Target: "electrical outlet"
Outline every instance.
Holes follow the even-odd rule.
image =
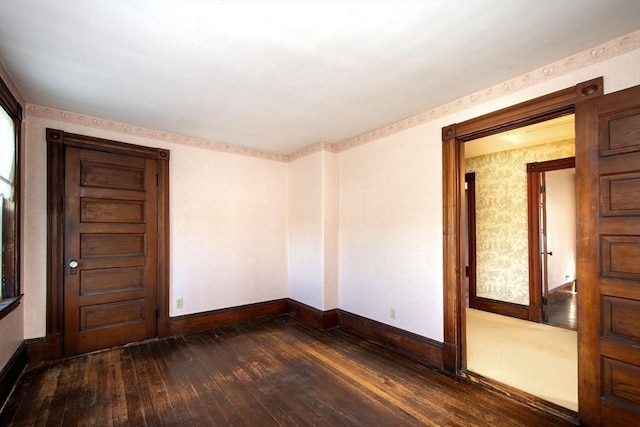
[[[394,320],[397,319],[397,312],[395,308],[391,308],[390,311],[390,318]]]
[[[178,309],[182,309],[184,306],[183,298],[178,298],[176,301],[176,308]]]

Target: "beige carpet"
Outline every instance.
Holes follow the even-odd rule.
[[[500,382],[574,411],[578,412],[577,382],[577,332],[472,309],[467,309],[467,370]]]

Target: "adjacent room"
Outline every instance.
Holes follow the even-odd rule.
[[[640,4],[639,0],[479,1],[80,1],[0,0],[0,157],[2,297],[0,301],[0,425],[550,425],[632,425],[640,420],[640,197]]]
[[[467,370],[530,393],[560,406],[578,412],[577,335],[575,277],[576,265],[575,118],[572,114],[470,141],[465,144],[466,217],[467,305],[466,310]],[[542,306],[539,322],[530,322],[527,308],[536,296],[541,296]],[[530,288],[529,268],[541,272],[537,287]],[[528,248],[531,242],[541,248],[540,252],[530,253]],[[530,236],[535,237],[535,242],[529,241]]]

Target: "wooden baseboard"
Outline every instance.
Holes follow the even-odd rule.
[[[572,281],[564,284],[550,291],[548,295],[548,299],[549,303],[555,302],[563,299],[569,296],[573,293],[574,289],[574,282]]]
[[[477,297],[477,309],[480,310],[525,320],[529,320],[529,306],[489,299],[487,298]]]
[[[170,318],[167,337],[199,332],[223,326],[266,317],[272,317],[289,313],[300,323],[313,328],[323,330],[340,327],[362,338],[376,342],[395,352],[423,364],[443,369],[443,344],[416,334],[347,312],[338,309],[323,311],[290,299],[275,300]],[[25,341],[25,358],[31,366],[46,360],[62,359],[62,334],[56,334],[45,337]]]
[[[429,339],[410,332],[344,311],[338,309],[338,323],[339,327],[356,335],[369,340],[376,342],[393,351],[422,364],[437,368],[443,370],[443,344],[434,340]]]
[[[320,310],[294,300],[289,299],[288,301],[289,313],[299,322],[307,326],[315,329],[324,330],[330,329],[338,326],[338,310],[336,309],[325,311]]]
[[[33,338],[25,340],[27,347],[27,358],[31,366],[47,361],[62,359],[64,356],[64,351],[62,337],[62,333],[57,333],[38,338]]]
[[[63,346],[63,333],[57,333],[42,337],[30,339],[26,339],[24,342],[27,347],[27,354],[28,364],[32,366],[46,361],[50,361],[60,359],[64,357]]]
[[[0,409],[8,397],[17,381],[27,364],[27,345],[23,341],[0,373]]]
[[[442,344],[401,329],[357,315],[337,309],[327,311],[323,311],[290,299],[289,304],[289,312],[298,322],[312,328],[323,330],[339,327],[361,338],[376,342],[393,351],[418,362],[441,369],[443,368],[443,348]]]
[[[46,338],[44,337],[29,339],[24,340],[27,350],[27,361],[29,365],[36,365],[48,359],[46,357],[46,344],[45,346]]]
[[[273,317],[283,314],[288,313],[288,299],[281,299],[271,301],[263,302],[193,314],[175,317],[170,318],[169,332],[169,336],[181,335],[199,332],[230,324],[239,323],[265,317]]]

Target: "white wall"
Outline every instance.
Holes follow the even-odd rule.
[[[547,225],[547,251],[554,254],[547,257],[548,289],[550,291],[562,285],[575,280],[576,268],[576,204],[575,181],[575,168],[545,172]]]
[[[335,154],[323,152],[319,157],[325,161],[309,160],[313,173],[307,175],[302,166],[298,170],[283,163],[210,151],[92,128],[47,118],[28,117],[25,154],[26,163],[24,240],[25,268],[23,277],[25,338],[40,337],[45,334],[46,228],[46,163],[44,129],[48,126],[74,132],[171,150],[171,297],[184,297],[185,309],[170,314],[177,315],[289,296],[319,308],[330,309],[339,290],[338,304],[341,309],[395,326],[438,341],[443,339],[442,208],[441,128],[601,76],[605,77],[605,91],[609,92],[640,84],[640,50],[634,50],[558,76],[513,93],[464,109],[411,128]],[[324,189],[310,188],[311,195],[291,181],[297,176],[312,183],[324,182]],[[290,228],[303,231],[288,238],[287,214],[296,214]],[[337,170],[337,191],[329,188],[330,183],[331,168]],[[305,211],[306,198],[324,215],[319,218],[317,211]],[[301,260],[295,260],[294,247],[306,248]],[[308,271],[297,262],[313,261]],[[339,254],[329,249],[337,238]],[[390,319],[390,308],[396,308],[397,320]],[[287,271],[292,274],[291,286],[287,289]],[[332,223],[330,211],[335,212],[337,228]],[[337,208],[326,201],[337,197]],[[287,255],[287,240],[297,246],[290,247]],[[288,202],[288,190],[294,193]],[[328,252],[335,260],[326,260]],[[325,168],[318,178],[318,168]]]
[[[0,320],[0,372],[4,368],[6,364],[11,358],[22,342],[23,340],[23,309],[24,305],[20,304],[19,306],[6,316]]]
[[[171,275],[172,316],[283,298],[287,296],[286,247],[287,213],[287,167],[283,163],[189,147],[176,146],[171,148]],[[175,298],[184,298],[184,310],[175,310]]]
[[[289,222],[288,237],[289,241],[288,250],[288,287],[289,297],[294,300],[319,309],[323,309],[324,268],[323,263],[323,187],[322,152],[318,152],[293,161],[289,163]]]
[[[338,157],[336,153],[325,151],[319,151],[310,155],[289,162],[289,227],[288,231],[289,245],[288,250],[289,298],[321,310],[330,310],[338,307],[338,184],[337,167]]]
[[[29,268],[24,271],[25,338],[45,336],[46,307],[46,152],[45,131],[47,127],[146,146],[152,146],[171,150],[170,170],[171,308],[170,315],[174,316],[287,297],[287,163],[232,154],[160,141],[82,126],[72,123],[27,115],[25,162],[25,233],[24,250]],[[184,310],[175,309],[175,298],[184,298]]]
[[[422,126],[340,153],[339,162],[339,241],[339,277],[340,295],[339,306],[343,310],[437,339],[441,338],[442,320],[430,321],[433,312],[442,314],[442,212],[441,200],[442,186],[439,144],[432,149],[427,142],[431,127]],[[392,320],[389,313],[393,307],[398,318]]]
[[[439,341],[443,340],[442,191],[442,169],[441,128],[556,91],[570,87],[580,82],[603,76],[606,94],[640,84],[640,51],[636,50],[559,76],[504,96],[342,152],[339,159],[340,262],[340,308],[344,310],[404,329]],[[397,309],[397,320],[390,319],[390,307]]]
[[[326,151],[322,153],[323,157],[323,223],[324,231],[323,235],[324,243],[324,310],[331,310],[339,307],[339,195],[338,154]]]

